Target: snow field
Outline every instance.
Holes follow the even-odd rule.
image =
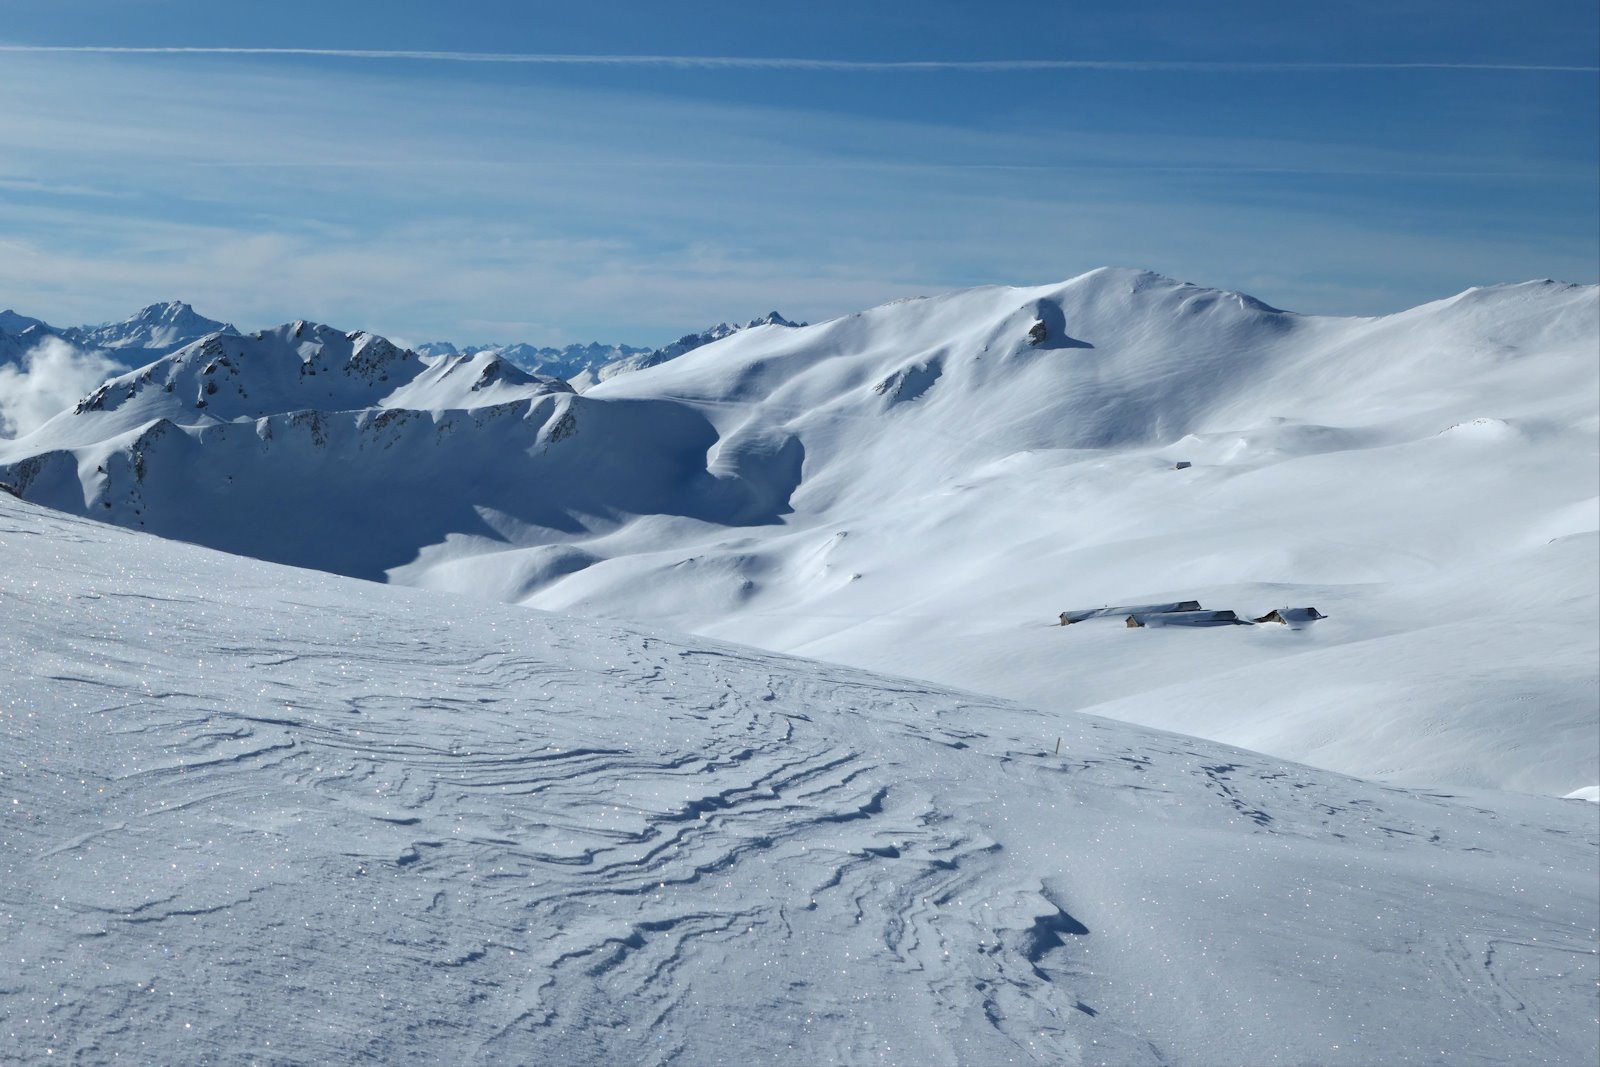
[[[1597,824],[1593,805],[1507,794],[1400,790],[1178,735],[677,635],[285,569],[50,512],[0,494],[0,791],[6,830],[0,837],[0,1059],[313,1062],[364,1056],[385,1062],[1386,1063],[1593,1063],[1596,1053]]]
[[[1357,775],[1417,786],[1497,788],[1563,796],[1600,780],[1600,289],[1544,282],[1488,287],[1379,319],[1304,316],[1144,272],[1106,268],[1054,286],[976,289],[895,303],[806,328],[757,323],[655,366],[607,378],[580,396],[482,354],[417,356],[369,336],[297,322],[253,337],[214,336],[119,380],[101,397],[0,448],[0,475],[34,501],[147,531],[288,564],[585,615],[643,622],[1008,697],[1050,712],[1086,711],[1211,738]],[[1063,610],[1190,598],[1252,618],[1279,607],[1316,606],[1330,617],[1307,626],[1210,630],[1053,625]]]

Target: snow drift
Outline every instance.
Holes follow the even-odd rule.
[[[6,832],[0,835],[0,1057],[19,1060],[501,1062],[998,1063],[1594,1063],[1597,809],[1578,801],[1399,790],[1180,736],[722,644],[283,569],[49,512],[0,494],[0,771]]]

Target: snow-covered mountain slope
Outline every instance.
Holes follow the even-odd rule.
[[[42,320],[34,318],[7,309],[0,312],[0,366],[20,364],[26,355],[51,338],[59,338],[61,333]]]
[[[232,325],[207,318],[195,312],[191,306],[181,300],[147,306],[122,322],[91,326],[75,327],[62,331],[63,336],[86,349],[131,349],[154,355],[164,354],[213,333],[234,334],[238,332]]]
[[[473,355],[484,353],[509,362],[527,372],[564,379],[583,392],[601,380],[665,363],[691,351],[749,328],[762,325],[800,326],[773,311],[743,325],[724,322],[699,332],[685,335],[666,345],[653,349],[625,345],[573,344],[559,348],[533,346],[524,343],[459,347],[449,342],[428,342],[416,347],[416,351],[424,355]]]
[[[585,388],[603,380],[666,363],[697,349],[755,327],[773,325],[791,328],[796,328],[805,324],[790,321],[774,310],[743,325],[724,322],[697,333],[687,334],[658,349],[630,354],[594,367],[590,374],[580,377],[574,384]]]
[[[246,337],[213,335],[142,369],[113,379],[69,411],[15,442],[0,442],[0,478],[33,500],[148,531],[272,560],[376,579],[415,558],[419,547],[461,539],[501,544],[557,540],[616,528],[618,516],[683,514],[713,525],[774,521],[796,479],[754,463],[732,471],[710,469],[705,455],[717,437],[702,415],[681,405],[648,401],[590,403],[558,380],[532,377],[487,354],[426,359],[375,336],[300,322]],[[547,564],[558,573],[580,559],[556,556]],[[767,465],[796,463],[781,453]]]
[[[19,328],[11,332],[0,326],[0,366],[9,365],[15,367],[23,362],[25,356],[50,339],[59,337],[47,324],[37,323],[30,325],[17,324]],[[23,316],[14,316],[20,320]]]
[[[41,320],[20,314],[10,309],[0,310],[0,334],[19,334],[26,330],[46,324]]]
[[[984,288],[894,304],[803,329],[760,324],[656,366],[606,380],[582,396],[533,401],[492,418],[432,414],[404,434],[375,435],[376,407],[333,416],[285,415],[266,443],[259,426],[161,410],[181,431],[142,441],[156,406],[96,426],[97,411],[69,414],[0,452],[0,479],[20,483],[29,499],[264,558],[544,607],[644,621],[1003,695],[1052,710],[1087,709],[1411,785],[1498,786],[1560,795],[1600,783],[1600,391],[1597,289],[1544,282],[1486,288],[1381,319],[1340,319],[1288,314],[1251,299],[1129,270],[1100,270],[1052,287]],[[1189,600],[1249,617],[1314,605],[1329,617],[1309,624],[1125,629],[1119,617],[1062,628],[1054,620],[1065,609]]]
[[[771,647],[978,688],[1048,707],[1086,708],[1362,773],[1418,782],[1494,785],[1562,793],[1600,780],[1600,605],[1597,289],[1547,283],[1489,287],[1384,319],[1326,319],[1280,313],[1254,301],[1138,272],[1102,270],[1053,288],[977,290],[890,306],[795,333],[756,331],[591,391],[593,399],[668,395],[707,413],[726,443],[757,432],[797,439],[805,449],[804,475],[784,530],[692,537],[663,548],[648,529],[592,547],[602,562],[526,598],[531,604],[654,620]],[[1061,609],[1190,597],[1253,617],[1280,606],[1316,605],[1332,617],[1312,626],[1199,632],[1050,627]],[[408,568],[405,580],[495,592],[492,569],[478,561],[454,574]],[[1027,343],[1033,322],[1046,325],[1044,344]]]
[[[720,644],[284,569],[48,512],[0,494],[0,782],[6,832],[0,835],[0,1060],[17,1061],[556,1063],[1592,1063],[1596,1060],[1597,808],[1571,800],[1402,791],[1183,737]]]
[[[148,306],[121,322],[99,325],[56,328],[40,320],[8,310],[0,312],[0,362],[17,362],[21,356],[51,338],[61,340],[82,351],[100,353],[125,368],[136,368],[213,333],[236,334],[234,326],[198,315],[189,304],[175,301]]]
[[[142,366],[174,350],[213,333],[235,333],[233,326],[200,316],[187,304],[173,302],[149,306],[120,323],[58,329],[43,321],[9,311],[0,311],[0,437],[28,432],[112,376]]]
[[[163,419],[189,427],[246,421],[295,412],[335,412],[393,408],[432,410],[482,408],[571,391],[558,381],[533,377],[486,354],[426,359],[374,335],[300,321],[244,336],[216,332],[140,369],[110,380],[76,406],[31,435],[28,447],[67,448],[102,442]]]

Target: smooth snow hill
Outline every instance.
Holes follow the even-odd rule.
[[[789,328],[797,328],[806,324],[790,321],[774,310],[745,324],[723,322],[697,333],[686,334],[658,349],[637,353],[596,366],[589,373],[576,377],[572,384],[584,389],[609,378],[663,364],[702,347],[727,338],[744,330],[773,325]]]
[[[0,494],[0,784],[6,831],[0,838],[0,1061],[305,1062],[1281,1064],[1595,1063],[1597,1022],[1598,809],[1574,800],[1399,790],[1180,736],[723,644],[281,568],[50,512]]]
[[[1044,288],[990,287],[901,302],[802,329],[763,323],[573,396],[522,397],[498,408],[454,408],[471,400],[319,395],[304,377],[263,405],[223,408],[188,378],[170,393],[132,380],[0,450],[0,474],[33,501],[272,560],[548,608],[644,621],[1012,697],[1051,710],[1079,709],[1202,735],[1343,771],[1414,784],[1500,787],[1561,795],[1600,783],[1600,318],[1596,288],[1540,282],[1482,288],[1390,317],[1309,317],[1140,271],[1107,269]],[[1251,617],[1313,605],[1330,617],[1307,625],[1125,630],[1117,619],[1059,628],[1061,610],[1187,600]],[[240,360],[240,388],[269,371]],[[174,357],[141,373],[168,382]]]

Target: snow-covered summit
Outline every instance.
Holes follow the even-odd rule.
[[[774,309],[765,315],[748,321],[745,328],[751,328],[763,325],[774,325],[795,328],[805,325],[805,323],[797,322],[787,319]]]
[[[0,365],[18,368],[23,380],[17,387],[56,394],[69,378],[78,389],[87,389],[121,370],[134,370],[181,347],[215,333],[236,334],[235,327],[197,314],[187,303],[175,301],[148,306],[120,323],[58,328],[38,319],[11,311],[0,312]],[[28,383],[34,356],[44,356],[44,362],[54,367],[72,366],[72,374],[46,372],[49,381]]]
[[[170,350],[214,333],[234,334],[238,332],[233,326],[198,314],[189,304],[179,301],[170,301],[147,306],[123,321],[97,326],[79,326],[62,331],[64,336],[83,347],[97,349],[119,349]]]
[[[19,334],[31,328],[47,326],[42,320],[20,314],[10,309],[0,310],[0,334]]]
[[[398,407],[428,410],[481,408],[571,390],[558,380],[531,375],[489,353],[424,358],[377,335],[359,331],[346,332],[321,324],[297,321],[247,335],[217,331],[137,370],[115,377],[32,435],[33,447],[73,447],[107,439],[162,418],[184,426],[253,419],[297,411],[337,412]]]

